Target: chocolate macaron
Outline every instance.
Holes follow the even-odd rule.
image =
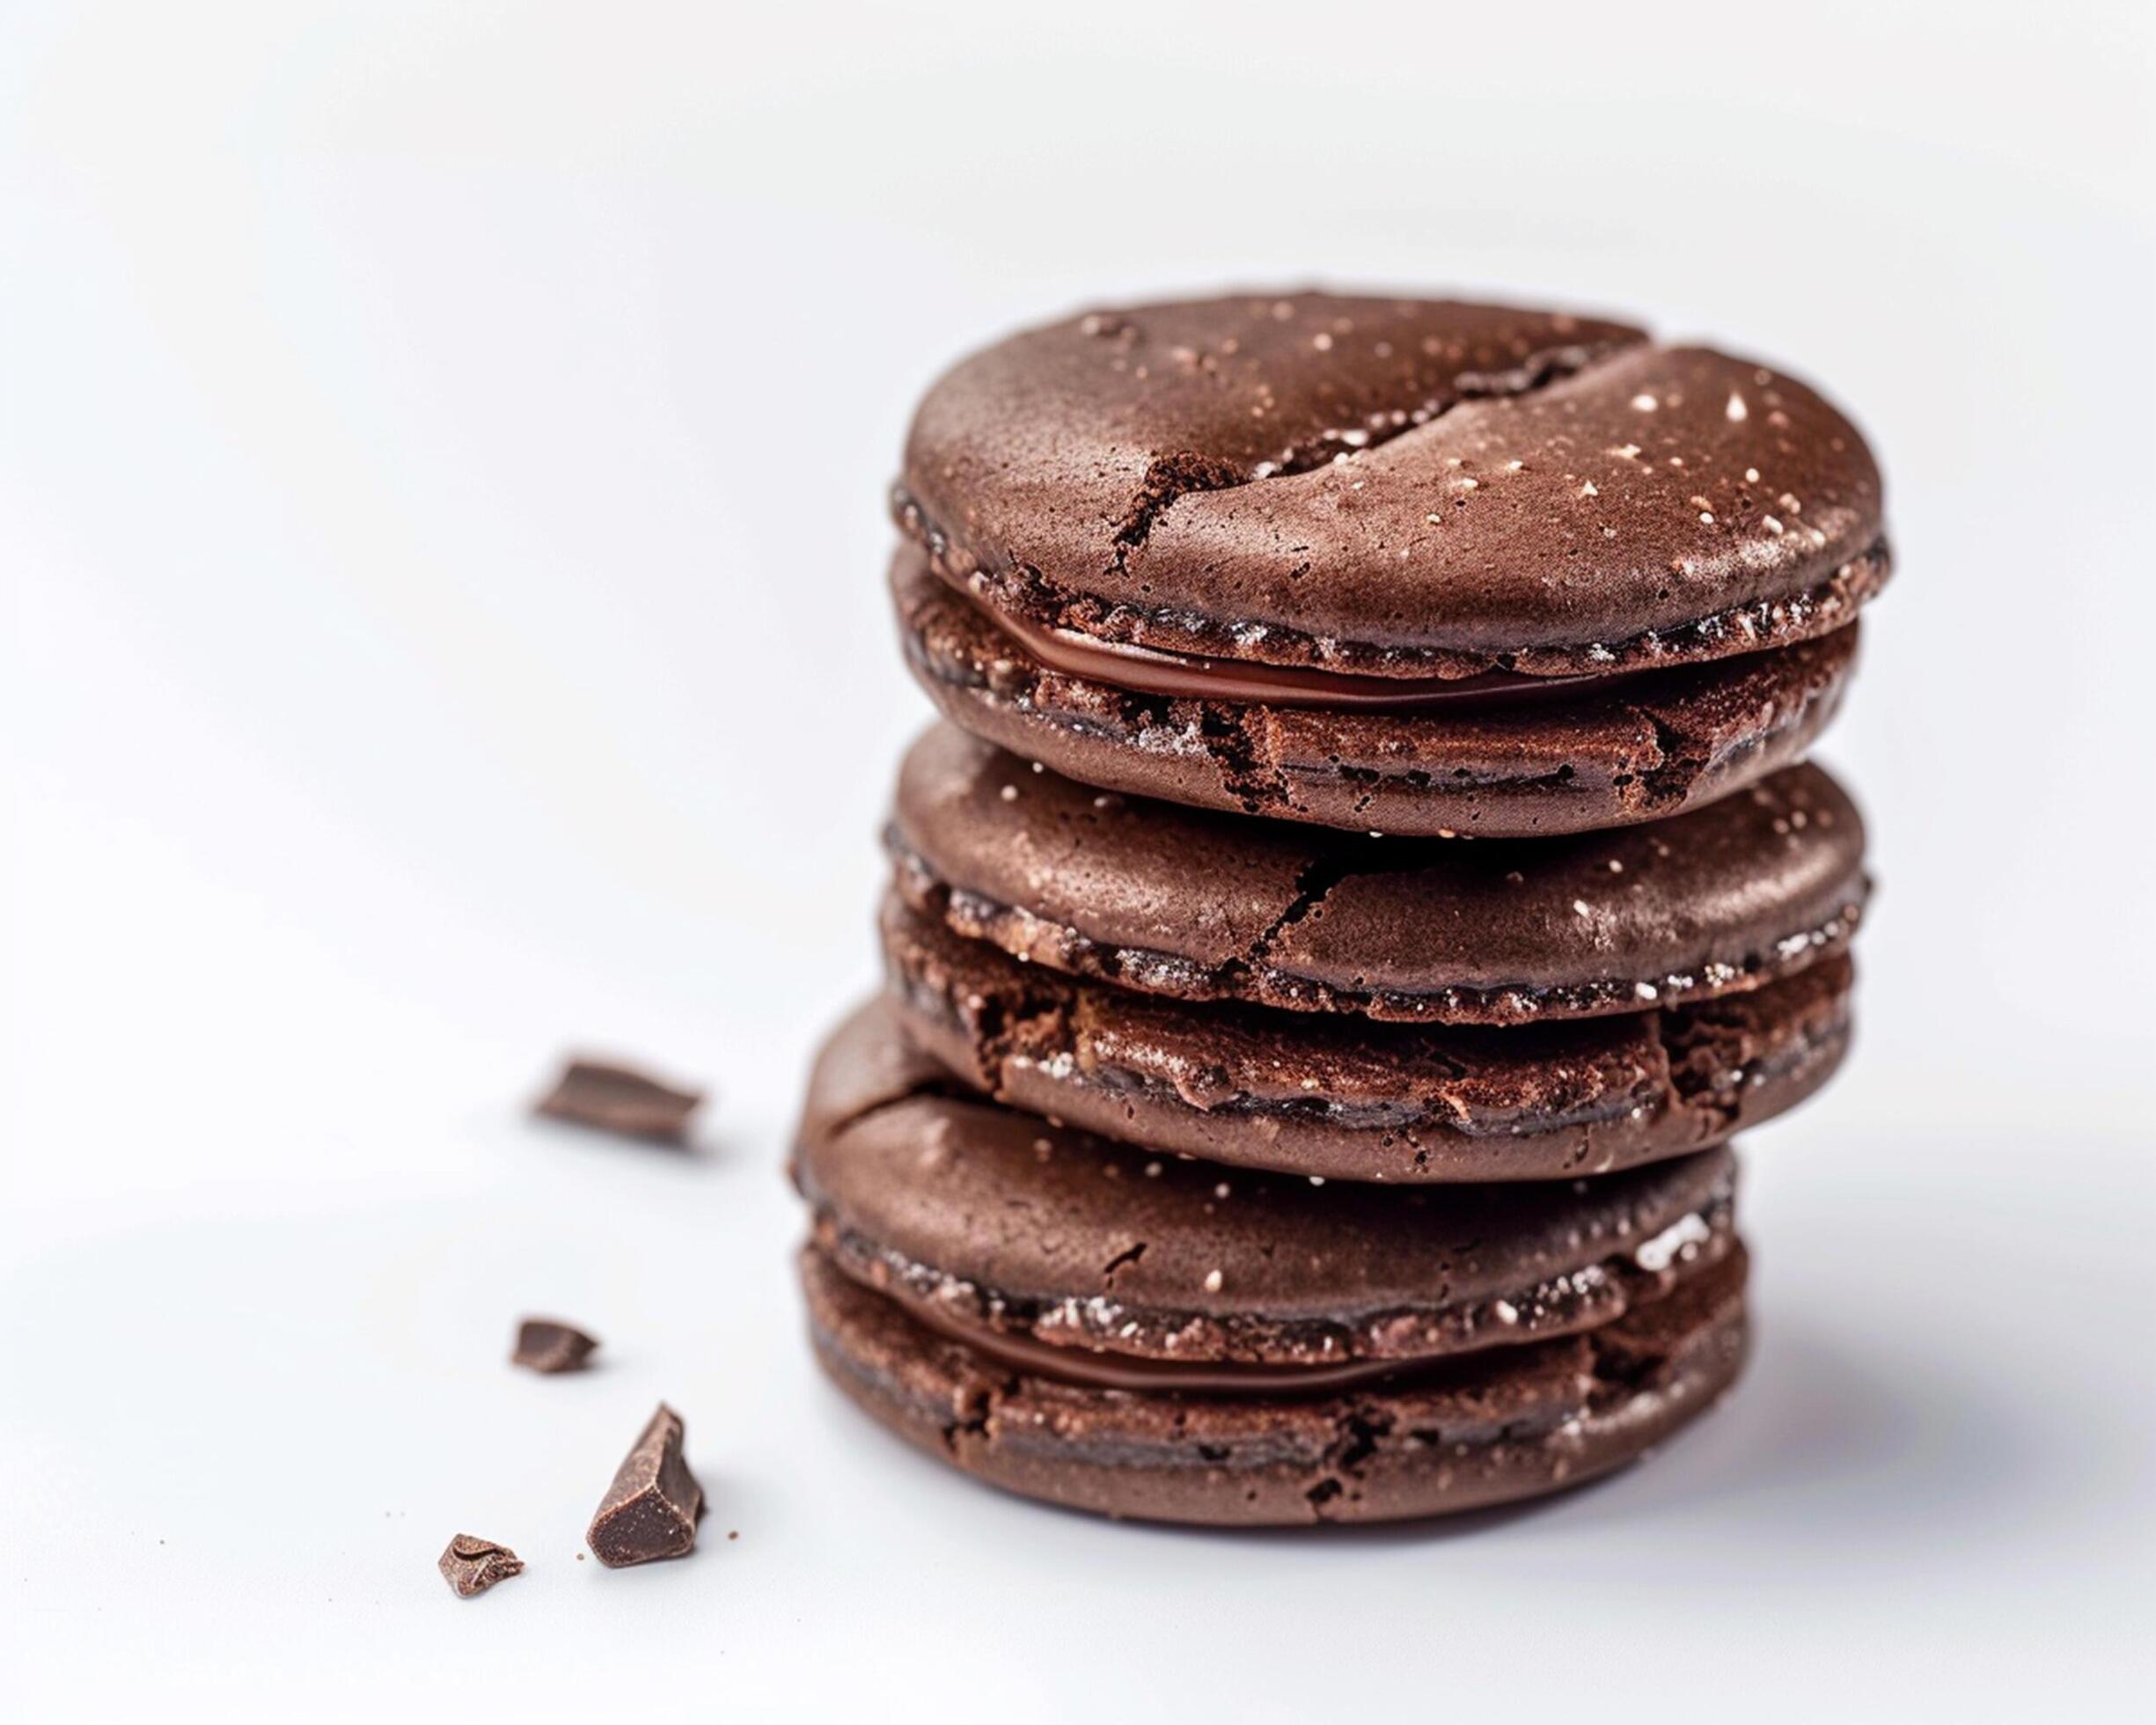
[[[1356,1016],[1277,1012],[1235,1002],[1199,1004],[1162,999],[1022,962],[988,941],[970,939],[891,896],[882,924],[892,1009],[912,1041],[986,1096],[1148,1149],[1237,1166],[1336,1179],[1405,1182],[1523,1181],[1596,1174],[1697,1149],[1764,1122],[1813,1095],[1837,1069],[1850,1041],[1851,961],[1839,954],[1757,990],[1666,1009],[1507,1028],[1396,1024]]]
[[[1534,841],[1381,840],[1100,793],[941,725],[919,738],[904,762],[887,837],[900,893],[920,913],[1034,964],[1185,1001],[1239,1000],[1271,1007],[1407,1022],[1508,1024],[1632,1012],[1740,994],[1790,976],[1844,949],[1866,900],[1862,820],[1825,772],[1809,765],[1784,770],[1739,795],[1660,824]]]
[[[1744,359],[1656,343],[1629,325],[1554,313],[1439,301],[1309,294],[1197,301],[1092,314],[1013,337],[958,364],[930,390],[913,422],[894,509],[909,538],[891,576],[909,662],[942,710],[962,726],[1095,785],[1223,810],[1404,834],[1565,833],[1651,819],[1709,801],[1798,759],[1834,711],[1854,659],[1854,613],[1888,576],[1878,471],[1855,429],[1806,385]]]
[[[1382,1519],[1477,1507],[1543,1493],[1619,1466],[1703,1410],[1734,1378],[1742,1358],[1743,1256],[1733,1229],[1734,1162],[1721,1148],[1587,1182],[1400,1190],[1228,1172],[1114,1143],[957,1091],[876,1002],[855,1014],[826,1046],[812,1078],[793,1171],[814,1218],[802,1267],[818,1356],[846,1393],[921,1448],[1010,1490],[1108,1514],[1221,1524]]]

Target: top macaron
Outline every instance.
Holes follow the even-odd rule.
[[[1849,623],[1888,574],[1877,466],[1854,428],[1811,388],[1769,368],[1596,318],[1445,301],[1310,293],[1231,297],[1096,312],[1014,336],[961,362],[932,387],[915,415],[893,504],[909,541],[891,576],[913,666],[950,717],[979,734],[1109,788],[1350,828],[1520,835],[1626,824],[1711,799],[1799,757],[1833,709],[1851,659]]]

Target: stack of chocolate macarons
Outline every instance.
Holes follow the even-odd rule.
[[[905,537],[890,577],[909,664],[944,716],[906,755],[887,837],[895,877],[880,918],[889,987],[839,1028],[818,1059],[792,1167],[814,1222],[802,1265],[816,1350],[848,1396],[922,1448],[1007,1488],[1108,1514],[1212,1523],[1419,1516],[1546,1493],[1636,1457],[1711,1405],[1738,1375],[1747,1333],[1731,1135],[1791,1108],[1829,1080],[1849,1041],[1850,943],[1867,892],[1857,810],[1807,755],[1852,675],[1859,609],[1888,576],[1877,468],[1852,425],[1807,386],[1761,365],[1589,318],[1441,301],[1302,294],[1156,305],[1074,319],[990,347],[939,380],[915,417],[895,503]]]

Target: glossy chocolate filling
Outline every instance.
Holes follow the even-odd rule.
[[[1261,1394],[1314,1394],[1426,1373],[1461,1357],[1455,1354],[1419,1360],[1353,1360],[1319,1366],[1275,1365],[1240,1362],[1175,1361],[1043,1342],[1022,1332],[965,1326],[949,1318],[932,1305],[889,1288],[883,1290],[925,1327],[1015,1371],[1081,1386],[1125,1391],[1207,1395]]]
[[[1128,691],[1170,699],[1210,700],[1236,704],[1375,710],[1412,710],[1456,704],[1476,708],[1602,693],[1648,673],[1639,670],[1551,678],[1496,670],[1463,677],[1388,677],[1175,653],[1031,624],[984,606],[965,586],[931,562],[937,575],[993,629],[1012,640],[1039,664],[1060,673]]]

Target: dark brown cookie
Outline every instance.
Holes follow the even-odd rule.
[[[1080,1379],[1111,1367],[1220,1374],[1255,1369],[1267,1389],[1313,1384],[1312,1371],[1379,1377],[1401,1366],[1596,1327],[1712,1264],[1731,1247],[1734,1164],[1724,1149],[1588,1179],[1523,1185],[1390,1187],[1229,1171],[1106,1140],[964,1093],[883,1020],[830,1046],[814,1074],[797,1145],[795,1179],[811,1208],[816,1244],[842,1270],[979,1347],[1026,1342],[1050,1347],[1060,1375]]]
[[[1598,1172],[1698,1149],[1769,1119],[1814,1093],[1837,1068],[1849,1042],[1850,961],[1839,956],[1754,992],[1673,1009],[1513,1028],[1429,1026],[1162,1000],[1021,963],[986,942],[968,940],[891,899],[882,920],[892,1004],[911,1039],[967,1081],[1002,1100],[1142,1146],[1224,1163],[1336,1178],[1411,1182],[1543,1179]],[[878,1034],[857,1015],[839,1037]]]
[[[901,891],[914,908],[1033,962],[1184,1000],[1239,999],[1270,1006],[1412,1021],[1500,1024],[1626,1012],[1742,992],[1801,970],[1845,946],[1865,901],[1862,824],[1853,805],[1822,770],[1792,768],[1740,795],[1661,825],[1532,842],[1375,840],[1221,816],[1096,792],[941,726],[919,739],[904,763],[889,838]]]
[[[1518,1347],[1490,1349],[1391,1384],[1293,1398],[1260,1393],[1200,1395],[1099,1387],[1042,1374],[929,1327],[897,1303],[844,1274],[813,1247],[801,1260],[812,1340],[825,1369],[855,1404],[928,1453],[1011,1492],[1111,1516],[1221,1525],[1374,1522],[1463,1511],[1548,1494],[1610,1472],[1654,1447],[1712,1404],[1737,1376],[1745,1350],[1742,1251],[1736,1247],[1707,1271],[1595,1331]]]
[[[933,388],[915,417],[896,509],[911,540],[891,576],[910,664],[954,722],[1093,784],[1172,800],[1364,831],[1519,836],[1638,822],[1700,804],[1799,758],[1834,711],[1854,651],[1848,624],[1888,575],[1877,469],[1853,428],[1809,389],[1745,360],[1653,344],[1629,326],[1510,308],[1316,295],[1152,305],[1024,333],[964,362]]]

